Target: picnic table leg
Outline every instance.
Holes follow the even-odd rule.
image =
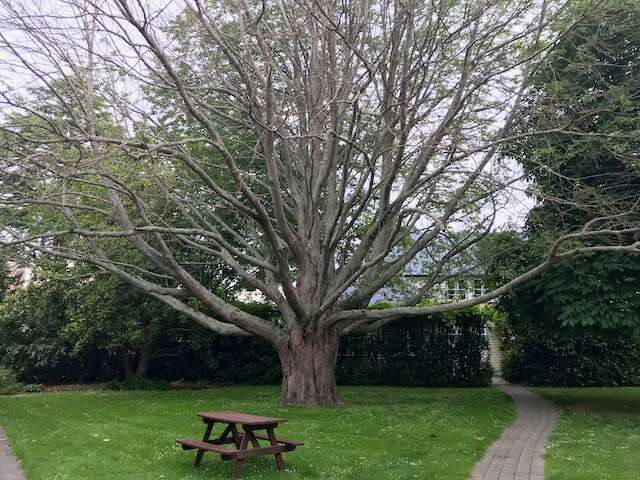
[[[204,436],[203,437],[203,441],[207,442],[210,438],[211,433],[214,425],[214,422],[210,422],[212,423],[207,423],[207,425]],[[194,467],[196,467],[200,465],[204,454],[205,452],[204,450],[198,449],[194,463]]]
[[[242,473],[243,464],[244,460],[240,459],[234,459],[233,465],[232,480],[237,480],[241,479]],[[242,435],[242,439],[240,444],[237,450],[246,450],[249,438],[250,437],[246,434]],[[235,434],[237,434],[237,428],[235,428]]]
[[[220,444],[227,441],[229,434],[232,434],[232,424],[229,424],[224,430],[216,441]],[[235,442],[235,436],[234,438],[234,444]]]
[[[236,449],[240,449],[240,448],[242,441],[241,436],[235,424],[231,423],[232,424],[229,424],[234,441],[234,442]]]
[[[254,448],[260,448],[260,445],[252,429],[244,428],[244,435],[247,435],[250,443],[251,443]]]
[[[232,480],[240,480],[242,477],[242,470],[243,464],[241,460],[235,460],[233,466],[232,476]]]
[[[278,446],[278,444],[273,428],[269,428],[268,427],[267,432],[270,442],[273,447]],[[276,460],[277,468],[280,470],[284,470],[285,466],[283,458],[281,454],[282,453],[278,453],[274,454]]]

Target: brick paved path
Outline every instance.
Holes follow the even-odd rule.
[[[0,428],[0,480],[25,480],[25,477],[16,459],[12,454],[8,440],[4,431]]]
[[[518,412],[518,416],[516,420],[488,450],[483,459],[475,468],[471,476],[471,480],[544,480],[544,453],[549,435],[556,423],[560,412],[548,401],[522,387],[511,385],[499,379],[495,379],[496,386],[515,400]]]

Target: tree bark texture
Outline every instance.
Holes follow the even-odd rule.
[[[293,331],[288,340],[279,350],[279,354],[283,370],[281,403],[285,405],[303,405],[307,406],[338,405],[342,403],[337,391],[335,369],[339,343],[339,338],[336,331],[308,332],[298,329]]]

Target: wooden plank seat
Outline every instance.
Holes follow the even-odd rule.
[[[237,449],[223,446],[215,443],[212,441],[207,441],[192,439],[179,439],[175,441],[182,445],[183,450],[191,450],[195,449],[218,453],[225,459],[235,458],[239,452]]]
[[[205,442],[210,444],[217,445],[236,444],[236,440],[232,437],[226,437],[222,438],[210,439],[199,440],[191,439],[180,439],[175,442],[181,443],[185,442],[189,443],[196,442]],[[183,443],[183,449],[187,450],[196,448],[198,447],[186,447]],[[242,436],[242,432],[236,432],[241,441]]]
[[[289,445],[295,448],[300,446],[304,446],[304,442],[287,439],[282,438],[278,437],[277,440],[278,443],[282,443],[286,445]],[[259,439],[264,440],[270,440],[268,436],[268,435],[256,433],[254,431],[254,436]]]
[[[238,451],[237,449],[222,446],[222,444],[235,443],[233,438],[209,440],[206,441],[193,439],[179,439],[175,441],[181,444],[184,450],[191,450],[196,449],[214,452],[231,458],[235,458]],[[297,447],[305,445],[303,442],[280,438],[277,438],[276,442],[286,447],[285,451],[294,451]],[[268,435],[261,434],[253,432],[253,435],[258,439],[270,441],[270,439]],[[244,432],[238,432],[238,435],[241,441],[244,434]]]

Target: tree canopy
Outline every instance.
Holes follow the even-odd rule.
[[[585,137],[581,116],[566,115],[557,125],[513,130],[544,63],[578,21],[563,2],[438,0],[268,1],[189,0],[150,5],[127,0],[105,3],[88,0],[29,5],[0,0],[0,57],[13,77],[26,79],[2,97],[4,115],[0,132],[4,247],[86,263],[111,273],[216,332],[262,336],[276,348],[283,364],[283,402],[311,404],[338,402],[334,370],[339,337],[345,333],[371,330],[401,318],[461,308],[493,299],[545,271],[564,258],[591,251],[637,252],[638,220],[626,203],[596,202],[585,183],[571,178],[575,207],[599,213],[586,223],[552,233],[545,258],[484,295],[454,303],[418,306],[447,273],[447,266],[490,231],[503,210],[511,204],[523,177],[503,146],[527,138]],[[367,309],[372,297],[406,268],[418,253],[440,248],[420,294],[388,309]],[[279,308],[282,322],[273,322],[240,310],[211,283],[200,277],[198,265],[216,265],[210,273],[230,272]],[[555,175],[563,175],[561,166],[550,166]]]
[[[546,254],[547,239],[562,231],[569,231],[598,220],[611,205],[637,219],[640,214],[638,203],[640,196],[640,89],[640,4],[623,1],[609,4],[595,11],[577,5],[572,14],[580,20],[557,46],[532,79],[532,88],[523,104],[517,131],[548,128],[576,119],[582,135],[571,136],[553,133],[540,137],[523,138],[510,144],[510,153],[522,164],[531,182],[531,190],[540,196],[536,206],[527,216],[526,238],[517,235],[503,236],[501,250],[509,252],[511,261],[495,265],[492,273],[503,280],[516,270],[537,264]],[[561,331],[563,327],[576,328],[618,330],[624,334],[640,331],[640,297],[637,286],[640,281],[640,256],[636,253],[625,255],[600,249],[597,243],[583,238],[582,243],[592,251],[589,255],[565,260],[557,267],[501,302],[523,328]],[[637,231],[620,234],[637,239]]]

